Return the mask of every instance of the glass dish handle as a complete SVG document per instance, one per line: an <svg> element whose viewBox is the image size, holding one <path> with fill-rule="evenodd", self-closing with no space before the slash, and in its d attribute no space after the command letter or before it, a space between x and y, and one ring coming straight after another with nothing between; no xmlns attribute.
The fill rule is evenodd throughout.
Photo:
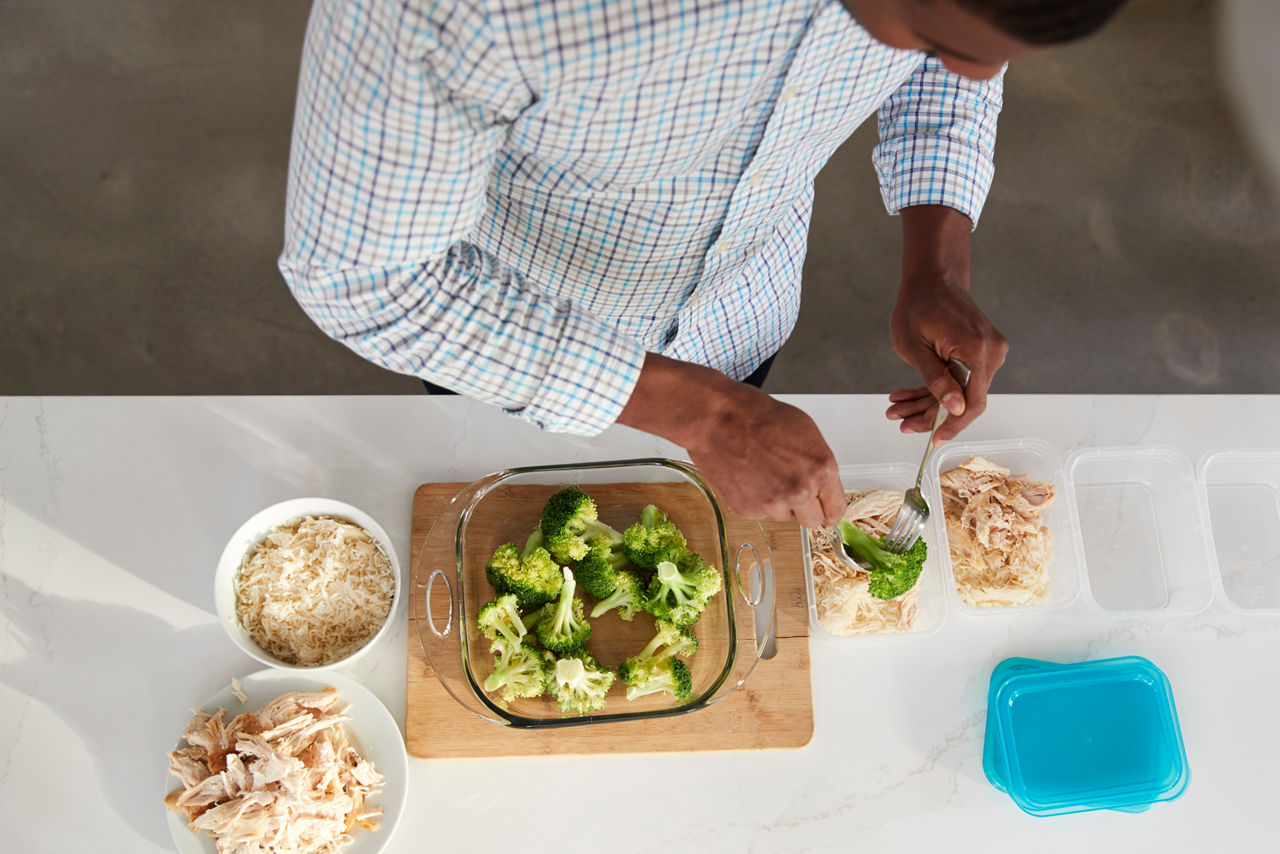
<svg viewBox="0 0 1280 854"><path fill-rule="evenodd" d="M739 518L732 524L734 537L738 544L730 553L732 557L728 581L732 588L729 592L729 603L733 610L736 635L732 665L710 702L717 702L730 694L744 683L759 661L772 655L776 617L776 589L772 553L764 528L757 522Z"/></svg>
<svg viewBox="0 0 1280 854"><path fill-rule="evenodd" d="M485 720L497 724L506 723L470 689L466 669L468 637L463 618L463 583L456 563L455 538L461 517L479 490L485 489L495 480L493 476L464 487L440 512L427 534L415 563L410 593L410 608L418 639L429 667L440 685L468 711ZM447 612L442 629L436 615ZM437 581L443 581L443 587L436 587Z"/></svg>
<svg viewBox="0 0 1280 854"><path fill-rule="evenodd" d="M432 632L438 637L442 638L447 637L452 627L454 611L454 600L452 587L444 571L437 569L430 573L426 585L424 601L424 609L428 624ZM437 626L433 610L431 606L433 599L433 588L437 578L441 579L445 585L446 590L448 609L443 632Z"/></svg>
<svg viewBox="0 0 1280 854"><path fill-rule="evenodd" d="M735 578L738 582L739 592L745 601L754 608L762 605L765 593L765 583L764 572L761 566L759 555L754 545L748 542L739 546L735 563ZM742 576L743 568L743 552L750 550L752 561L747 567L748 575L745 584ZM750 574L752 569L758 570L755 574ZM754 594L748 591L756 591L758 586L758 591Z"/></svg>

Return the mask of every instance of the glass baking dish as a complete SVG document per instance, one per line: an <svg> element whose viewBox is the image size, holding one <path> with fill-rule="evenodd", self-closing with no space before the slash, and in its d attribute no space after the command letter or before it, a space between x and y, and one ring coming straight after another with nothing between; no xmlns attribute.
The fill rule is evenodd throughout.
<svg viewBox="0 0 1280 854"><path fill-rule="evenodd" d="M761 525L728 512L692 465L662 458L592 463L516 468L491 474L464 487L435 518L415 565L409 597L419 639L431 668L449 693L467 710L495 724L531 729L644 719L693 712L719 701L744 682L767 647L773 630L775 593L772 554ZM484 691L482 684L493 668L489 642L474 625L477 611L496 594L485 577L485 565L497 547L506 542L522 544L539 523L542 507L551 494L567 486L578 485L596 500L600 520L621 531L635 521L648 503L661 507L688 538L688 546L721 572L723 587L693 626L699 649L688 661L694 687L687 701L678 705L667 692L626 701L624 685L616 679L604 710L584 716L563 716L551 696L510 701ZM642 611L626 622L612 611L590 622L594 631L586 646L597 660L616 672L623 659L640 651L656 632L653 618ZM596 600L579 587L578 592L588 616Z"/></svg>

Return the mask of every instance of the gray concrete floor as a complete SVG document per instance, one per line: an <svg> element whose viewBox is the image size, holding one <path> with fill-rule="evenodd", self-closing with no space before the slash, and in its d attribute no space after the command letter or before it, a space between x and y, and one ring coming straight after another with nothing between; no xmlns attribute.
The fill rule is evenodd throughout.
<svg viewBox="0 0 1280 854"><path fill-rule="evenodd" d="M370 365L318 331L296 306L276 272L297 62L309 4L256 2L8 0L0 10L0 394L422 393L419 382ZM997 180L975 239L973 291L1013 347L994 392L1280 392L1280 210L1243 143L1219 78L1213 4L1194 0L1133 0L1111 28L1091 41L1021 61L1009 72L997 154ZM868 124L850 139L820 176L800 322L765 387L772 392L884 392L915 380L888 345L887 323L898 278L898 223L883 213L869 157L876 131Z"/></svg>

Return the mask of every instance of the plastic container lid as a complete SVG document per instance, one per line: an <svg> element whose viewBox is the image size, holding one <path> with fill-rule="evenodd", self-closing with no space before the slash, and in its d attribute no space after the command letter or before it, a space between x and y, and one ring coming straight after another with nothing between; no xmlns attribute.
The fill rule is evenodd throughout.
<svg viewBox="0 0 1280 854"><path fill-rule="evenodd" d="M1188 783L1189 771L1170 686L1164 674L1147 659L1135 656L1074 664L1057 664L1027 659L1007 659L993 670L989 691L984 770L990 782L1030 815L1045 816L1103 809L1138 812L1181 795Z"/></svg>
<svg viewBox="0 0 1280 854"><path fill-rule="evenodd" d="M1193 615L1209 607L1214 593L1209 539L1196 494L1195 476L1190 461L1174 447L1141 447L1083 448L1071 454L1065 463L1069 490L1075 501L1085 568L1083 584L1086 603L1101 616L1120 619L1170 615Z"/></svg>

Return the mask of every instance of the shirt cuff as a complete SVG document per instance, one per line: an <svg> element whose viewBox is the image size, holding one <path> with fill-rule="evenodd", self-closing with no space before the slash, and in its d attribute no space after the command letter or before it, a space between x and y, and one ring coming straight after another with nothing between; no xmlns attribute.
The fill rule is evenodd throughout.
<svg viewBox="0 0 1280 854"><path fill-rule="evenodd" d="M926 135L910 135L886 141L876 147L874 157L884 203L889 213L895 215L906 207L922 205L945 205L968 215L975 230L995 173L992 159L976 151L971 144L944 136Z"/></svg>
<svg viewBox="0 0 1280 854"><path fill-rule="evenodd" d="M559 347L546 372L542 384L526 406L508 412L547 431L595 436L616 422L638 382L646 352L638 342L591 318L571 313L566 319Z"/></svg>

